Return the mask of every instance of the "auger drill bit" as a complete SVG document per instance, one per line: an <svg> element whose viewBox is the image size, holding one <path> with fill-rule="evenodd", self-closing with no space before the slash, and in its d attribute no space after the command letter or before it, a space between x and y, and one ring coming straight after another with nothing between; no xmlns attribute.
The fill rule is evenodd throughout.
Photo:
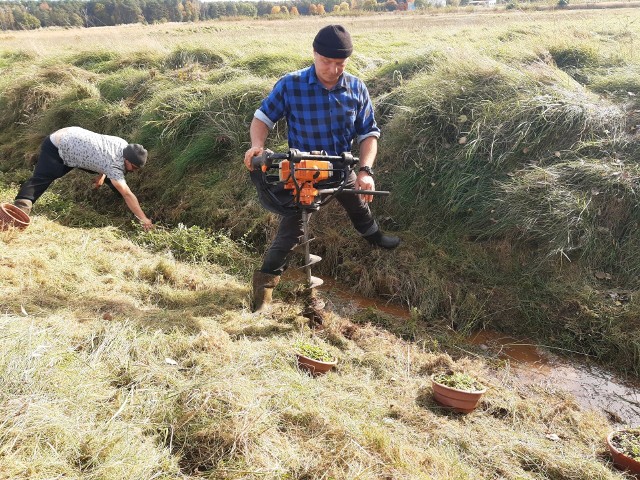
<svg viewBox="0 0 640 480"><path fill-rule="evenodd" d="M311 265L317 263L323 259L320 256L311 254L309 246L311 240L309 233L309 211L304 208L302 212L303 228L303 237L301 245L304 249L304 264L301 268L305 271L306 280L305 299L305 307L304 316L309 319L312 323L321 324L323 323L322 309L324 308L324 304L317 296L314 289L320 286L324 283L322 279L311 274Z"/></svg>

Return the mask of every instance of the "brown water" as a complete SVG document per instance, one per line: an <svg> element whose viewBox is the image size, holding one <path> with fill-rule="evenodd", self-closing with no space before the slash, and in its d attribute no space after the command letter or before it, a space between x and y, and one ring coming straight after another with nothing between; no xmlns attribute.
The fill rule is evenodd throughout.
<svg viewBox="0 0 640 480"><path fill-rule="evenodd" d="M509 361L515 376L520 383L540 385L550 389L569 391L582 407L601 411L606 414L613 424L640 426L640 382L636 380L624 380L613 374L586 361L572 360L554 354L551 349L489 331L480 331L471 337L470 342L479 346L488 353Z"/></svg>
<svg viewBox="0 0 640 480"><path fill-rule="evenodd" d="M549 389L563 390L572 394L583 408L597 410L605 414L613 424L636 426L640 425L640 383L639 379L625 380L599 367L590 364L588 360L572 359L554 354L552 348L485 330L476 333L469 338L469 343L480 347L488 355L508 361L516 381L526 385L539 385ZM360 308L374 307L381 311L400 318L409 318L409 312L405 308L358 296L332 280L324 278L325 283L319 290L328 291Z"/></svg>

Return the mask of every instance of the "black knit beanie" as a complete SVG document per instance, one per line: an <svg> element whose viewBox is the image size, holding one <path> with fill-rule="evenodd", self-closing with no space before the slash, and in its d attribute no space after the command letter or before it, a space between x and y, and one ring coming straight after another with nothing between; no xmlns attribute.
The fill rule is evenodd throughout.
<svg viewBox="0 0 640 480"><path fill-rule="evenodd" d="M138 144L128 144L123 150L123 157L130 162L140 168L141 168L145 165L147 158L147 151L142 145Z"/></svg>
<svg viewBox="0 0 640 480"><path fill-rule="evenodd" d="M335 59L341 59L349 57L352 53L353 49L351 37L344 27L340 25L328 25L320 30L317 34L314 40L313 45L314 50L319 54L325 57Z"/></svg>

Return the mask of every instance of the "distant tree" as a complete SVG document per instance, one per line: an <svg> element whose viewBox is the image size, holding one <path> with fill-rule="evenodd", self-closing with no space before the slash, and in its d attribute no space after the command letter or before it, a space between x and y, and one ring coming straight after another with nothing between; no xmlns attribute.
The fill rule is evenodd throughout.
<svg viewBox="0 0 640 480"><path fill-rule="evenodd" d="M290 8L290 15L295 16L299 16L300 14L296 6L295 5Z"/></svg>
<svg viewBox="0 0 640 480"><path fill-rule="evenodd" d="M2 5L0 8L0 28L3 30L10 30L16 28L15 20L11 8L7 5Z"/></svg>
<svg viewBox="0 0 640 480"><path fill-rule="evenodd" d="M273 5L272 3L267 1L262 0L257 2L256 6L257 8L257 12L258 16L261 16L270 14Z"/></svg>
<svg viewBox="0 0 640 480"><path fill-rule="evenodd" d="M386 0L385 4L384 5L386 10L388 11L392 11L397 10L398 6L396 0Z"/></svg>
<svg viewBox="0 0 640 480"><path fill-rule="evenodd" d="M156 23L163 23L168 21L169 17L168 11L165 3L160 0L147 0L143 6L143 15L146 21L151 24ZM214 4L213 2L208 5Z"/></svg>
<svg viewBox="0 0 640 480"><path fill-rule="evenodd" d="M184 4L184 21L199 21L199 9L198 0L186 0Z"/></svg>
<svg viewBox="0 0 640 480"><path fill-rule="evenodd" d="M296 6L298 10L301 15L309 15L311 14L310 10L311 2L307 0L301 0L296 2Z"/></svg>
<svg viewBox="0 0 640 480"><path fill-rule="evenodd" d="M318 4L317 7L317 14L319 15L323 15L326 13L325 8L326 7L322 4Z"/></svg>
<svg viewBox="0 0 640 480"><path fill-rule="evenodd" d="M281 13L281 7L279 6L273 6L271 9L271 13L272 15L276 15L280 13Z"/></svg>
<svg viewBox="0 0 640 480"><path fill-rule="evenodd" d="M33 15L26 11L25 6L19 5L13 9L13 15L15 20L15 24L18 29L31 30L36 29L42 27L39 19Z"/></svg>
<svg viewBox="0 0 640 480"><path fill-rule="evenodd" d="M257 14L257 9L256 5L252 2L239 2L237 6L238 15L250 17L255 17Z"/></svg>
<svg viewBox="0 0 640 480"><path fill-rule="evenodd" d="M336 11L335 9L335 5L338 5L342 2L338 0L323 0L323 4L325 9L325 12L331 12Z"/></svg>

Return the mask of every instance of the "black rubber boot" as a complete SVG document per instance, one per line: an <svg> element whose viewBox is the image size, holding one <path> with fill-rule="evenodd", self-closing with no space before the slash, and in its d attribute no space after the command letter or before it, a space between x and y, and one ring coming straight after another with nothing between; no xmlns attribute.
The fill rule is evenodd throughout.
<svg viewBox="0 0 640 480"><path fill-rule="evenodd" d="M370 244L386 249L393 249L397 247L400 243L400 237L385 235L379 230L372 234L364 237Z"/></svg>
<svg viewBox="0 0 640 480"><path fill-rule="evenodd" d="M15 206L21 210L28 215L30 214L32 207L32 201L27 199L21 199L23 198L14 200L13 205Z"/></svg>
<svg viewBox="0 0 640 480"><path fill-rule="evenodd" d="M256 270L254 273L252 283L253 288L252 311L258 313L262 313L269 310L272 302L272 296L274 288L277 286L280 280L280 276L266 273Z"/></svg>

